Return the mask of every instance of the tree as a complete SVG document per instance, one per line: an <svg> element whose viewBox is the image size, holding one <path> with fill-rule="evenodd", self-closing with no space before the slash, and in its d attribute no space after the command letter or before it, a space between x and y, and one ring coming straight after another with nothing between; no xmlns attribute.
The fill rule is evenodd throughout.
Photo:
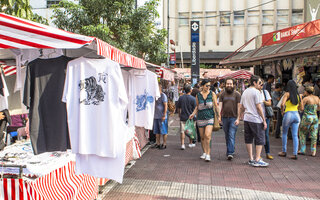
<svg viewBox="0 0 320 200"><path fill-rule="evenodd" d="M36 14L32 13L31 9L30 2L29 0L0 0L1 10L2 12L18 17L30 20L44 24L48 24L48 20Z"/></svg>
<svg viewBox="0 0 320 200"><path fill-rule="evenodd" d="M57 7L55 7L53 17L53 23L59 28L76 33L97 37L116 47L136 56L144 59L144 60L158 64L166 61L165 44L166 31L162 29L156 29L154 21L159 15L156 9L159 0L151 0L145 3L145 5L135 9L135 0L80 0L78 4L66 1L61 1Z"/></svg>

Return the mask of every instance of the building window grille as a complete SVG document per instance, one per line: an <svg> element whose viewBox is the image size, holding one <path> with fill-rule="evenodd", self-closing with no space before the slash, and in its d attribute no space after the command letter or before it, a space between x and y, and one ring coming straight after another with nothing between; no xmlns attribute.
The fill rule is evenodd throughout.
<svg viewBox="0 0 320 200"><path fill-rule="evenodd" d="M244 11L234 11L234 25L244 25Z"/></svg>
<svg viewBox="0 0 320 200"><path fill-rule="evenodd" d="M278 10L277 13L277 24L280 25L288 25L289 17L289 10Z"/></svg>
<svg viewBox="0 0 320 200"><path fill-rule="evenodd" d="M249 10L248 13L248 25L258 25L259 23L259 11Z"/></svg>
<svg viewBox="0 0 320 200"><path fill-rule="evenodd" d="M216 15L218 14L215 12L206 12L206 26L215 26L217 23L216 19L217 19Z"/></svg>
<svg viewBox="0 0 320 200"><path fill-rule="evenodd" d="M303 11L302 9L298 9L296 10L292 10L292 25L294 26L300 24L304 23L303 22Z"/></svg>
<svg viewBox="0 0 320 200"><path fill-rule="evenodd" d="M232 13L224 11L223 11L221 12L220 13L220 26L230 26L230 14Z"/></svg>
<svg viewBox="0 0 320 200"><path fill-rule="evenodd" d="M188 25L189 21L188 17L188 13L179 13L179 26L184 26Z"/></svg>
<svg viewBox="0 0 320 200"><path fill-rule="evenodd" d="M263 16L262 21L263 25L272 25L274 24L273 19L273 15L274 11L272 10L263 10L262 13L262 18Z"/></svg>

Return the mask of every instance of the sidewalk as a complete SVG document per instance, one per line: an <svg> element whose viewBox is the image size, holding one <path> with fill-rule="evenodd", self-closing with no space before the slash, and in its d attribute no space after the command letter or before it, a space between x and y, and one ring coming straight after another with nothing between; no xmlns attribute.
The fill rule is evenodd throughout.
<svg viewBox="0 0 320 200"><path fill-rule="evenodd" d="M236 153L235 158L231 161L227 160L225 154L226 148L223 130L213 133L213 140L211 157L212 161L208 163L199 158L202 153L200 145L197 142L197 147L191 149L187 147L186 150L180 150L178 119L176 115L169 120L170 124L167 149L163 150L153 149L148 149L141 159L137 160L135 164L125 175L123 184L117 184L106 194L101 194L99 199L320 199L320 157L299 156L297 161L286 158L277 157L277 153L281 150L281 139L276 139L271 136L271 152L275 159L271 161L263 159L271 164L268 168L255 168L247 165L248 157L244 143L243 132L243 126L239 127L236 140ZM292 153L292 140L288 140L288 154Z"/></svg>

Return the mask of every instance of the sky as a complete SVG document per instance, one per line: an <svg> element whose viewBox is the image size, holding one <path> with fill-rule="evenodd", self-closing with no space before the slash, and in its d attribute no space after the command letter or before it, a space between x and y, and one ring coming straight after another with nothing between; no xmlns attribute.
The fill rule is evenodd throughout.
<svg viewBox="0 0 320 200"><path fill-rule="evenodd" d="M162 20L161 21L162 13L162 0L161 0L158 9L157 9L160 16L160 18L156 21L157 25L157 28L162 28L162 24L161 26ZM140 6L145 5L143 4L149 0L137 0L138 4L138 6Z"/></svg>

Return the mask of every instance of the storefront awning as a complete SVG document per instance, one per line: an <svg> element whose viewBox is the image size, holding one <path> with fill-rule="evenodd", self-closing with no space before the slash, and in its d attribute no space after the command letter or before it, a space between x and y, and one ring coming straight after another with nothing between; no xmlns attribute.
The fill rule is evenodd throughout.
<svg viewBox="0 0 320 200"><path fill-rule="evenodd" d="M242 52L238 52L249 44L245 44L235 52L220 62L220 65L238 65L240 66L257 64L261 63L267 60L280 59L285 57L311 53L320 52L320 20L315 20L317 21L310 22L292 27L258 36L254 39L260 38L262 41L259 48Z"/></svg>

